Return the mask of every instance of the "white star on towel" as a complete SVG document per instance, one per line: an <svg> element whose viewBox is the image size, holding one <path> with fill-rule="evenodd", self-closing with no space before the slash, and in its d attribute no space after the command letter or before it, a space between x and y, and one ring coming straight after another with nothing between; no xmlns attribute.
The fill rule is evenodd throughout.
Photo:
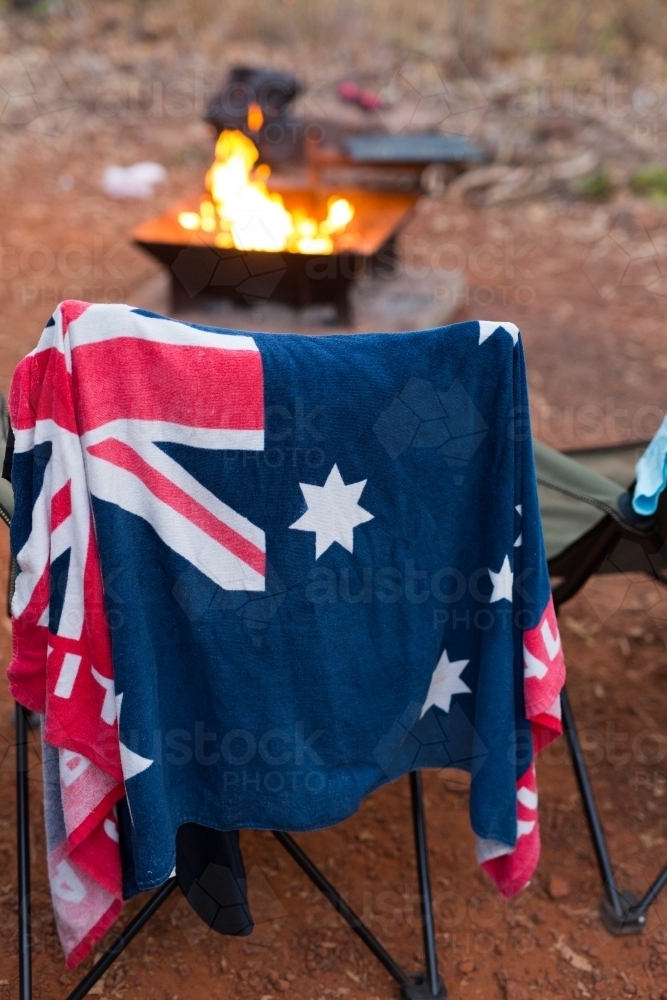
<svg viewBox="0 0 667 1000"><path fill-rule="evenodd" d="M335 464L323 486L299 483L301 490L308 506L307 510L290 528L305 531L313 531L316 535L316 560L336 541L349 552L353 553L353 531L355 527L374 518L372 514L358 505L358 501L366 484L367 480L345 485L338 469Z"/></svg>
<svg viewBox="0 0 667 1000"><path fill-rule="evenodd" d="M143 757L136 752L132 751L119 740L121 764L124 779L127 780L150 767L154 761ZM119 721L120 715L123 696L123 692L116 696L116 714Z"/></svg>
<svg viewBox="0 0 667 1000"><path fill-rule="evenodd" d="M496 602L505 599L512 602L513 574L510 565L508 556L506 555L499 572L495 572L490 569L488 570L493 586L493 591L490 599L490 603Z"/></svg>
<svg viewBox="0 0 667 1000"><path fill-rule="evenodd" d="M514 346L518 343L519 331L514 324L505 322L501 323L490 321L478 321L479 327L479 346L483 343L498 330L505 330L512 338Z"/></svg>
<svg viewBox="0 0 667 1000"><path fill-rule="evenodd" d="M471 693L471 689L461 680L460 675L470 661L469 660L449 661L447 652L445 648L433 673L428 693L420 714L420 719L424 716L431 706L435 705L445 712L450 712L451 699L454 694Z"/></svg>

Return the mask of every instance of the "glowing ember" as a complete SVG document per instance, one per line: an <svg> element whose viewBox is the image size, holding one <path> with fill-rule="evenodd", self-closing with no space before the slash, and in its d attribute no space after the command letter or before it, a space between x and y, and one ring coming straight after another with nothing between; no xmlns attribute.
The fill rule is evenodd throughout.
<svg viewBox="0 0 667 1000"><path fill-rule="evenodd" d="M216 144L215 161L206 175L206 186L211 198L201 201L199 212L189 211L179 213L178 220L182 228L193 231L200 230L214 235L215 244L222 248L235 247L242 250L287 251L311 254L331 254L334 249L332 235L343 232L354 215L354 206L344 198L331 197L327 202L327 217L319 222L302 210L287 211L280 194L268 191L266 184L271 170L266 164L255 167L259 154L253 142L239 130L226 130L221 133Z"/></svg>

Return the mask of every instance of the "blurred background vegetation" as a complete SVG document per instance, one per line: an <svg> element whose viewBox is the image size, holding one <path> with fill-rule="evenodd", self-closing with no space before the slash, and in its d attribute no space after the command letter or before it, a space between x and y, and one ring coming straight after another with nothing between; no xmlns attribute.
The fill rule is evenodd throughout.
<svg viewBox="0 0 667 1000"><path fill-rule="evenodd" d="M646 44L667 53L667 2L663 0L409 0L227 0L222 6L218 0L188 0L186 5L195 21L223 20L235 37L292 42L297 38L357 38L370 45L374 39L433 55L447 37L472 72L485 57L509 58L535 52L570 52L579 55L596 54L614 56L622 59ZM138 0L139 6L148 6L161 0Z"/></svg>
<svg viewBox="0 0 667 1000"><path fill-rule="evenodd" d="M507 59L532 53L569 53L579 56L606 56L617 70L640 49L647 46L667 55L667 0L409 0L217 0L131 0L137 24L177 21L180 31L198 31L214 24L227 39L282 43L308 40L341 43L357 48L375 44L400 46L429 55L442 54L442 45L448 43L465 62L470 72L477 72L486 58ZM109 9L110 15L120 5L113 0L0 0L0 9L29 12L36 17L64 12L76 16L84 6Z"/></svg>

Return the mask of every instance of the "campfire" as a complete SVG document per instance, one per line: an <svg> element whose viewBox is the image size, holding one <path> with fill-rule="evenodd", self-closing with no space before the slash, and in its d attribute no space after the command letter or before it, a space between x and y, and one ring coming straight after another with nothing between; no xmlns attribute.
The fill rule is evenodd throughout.
<svg viewBox="0 0 667 1000"><path fill-rule="evenodd" d="M178 214L179 226L188 231L202 231L214 234L214 243L218 248L277 252L284 251L307 254L330 254L334 252L334 236L344 232L355 213L354 207L346 198L331 196L326 200L326 216L318 220L302 208L288 210L280 193L268 191L267 183L272 170L265 164L256 165L259 155L258 149L250 138L239 130L224 130L218 138L215 150L215 159L206 176L206 186L209 196L200 202L199 211L184 211ZM262 109L253 105L259 117Z"/></svg>
<svg viewBox="0 0 667 1000"><path fill-rule="evenodd" d="M173 311L188 312L196 299L224 298L242 305L276 302L299 308L324 305L332 306L341 325L353 324L349 291L353 283L368 270L390 276L396 259L395 238L419 199L416 193L360 190L331 190L315 182L312 187L276 189L281 179L260 158L256 143L241 129L224 129L217 139L214 161L205 176L205 194L187 197L162 214L140 224L132 234L136 243L167 266L170 276ZM249 111L246 129L261 127L261 107Z"/></svg>

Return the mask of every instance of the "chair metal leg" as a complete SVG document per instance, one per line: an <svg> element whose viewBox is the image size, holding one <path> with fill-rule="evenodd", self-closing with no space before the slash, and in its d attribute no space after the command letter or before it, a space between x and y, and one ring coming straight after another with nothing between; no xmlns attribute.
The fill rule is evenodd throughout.
<svg viewBox="0 0 667 1000"><path fill-rule="evenodd" d="M279 831L272 831L275 837L332 905L401 987L410 986L411 979L400 967L350 906L309 857L289 834Z"/></svg>
<svg viewBox="0 0 667 1000"><path fill-rule="evenodd" d="M17 703L15 716L16 724L16 780L17 802L18 878L18 940L19 962L19 1000L32 1000L32 975L31 936L29 813L28 754L29 723L27 710ZM93 967L68 996L67 1000L81 1000L153 915L176 887L176 879L171 877L153 896L121 933Z"/></svg>
<svg viewBox="0 0 667 1000"><path fill-rule="evenodd" d="M69 994L66 1000L82 1000L89 992L94 985L119 956L169 896L176 887L177 883L176 878L172 877L158 889L147 903L123 930L107 950L93 966L89 972Z"/></svg>
<svg viewBox="0 0 667 1000"><path fill-rule="evenodd" d="M413 816L420 895L420 906L425 955L426 975L406 973L386 950L371 931L309 857L288 833L273 831L275 837L358 936L399 985L403 1000L446 1000L447 990L438 973L433 918L421 777L418 772L412 772L410 778Z"/></svg>
<svg viewBox="0 0 667 1000"><path fill-rule="evenodd" d="M601 905L600 914L603 924L609 932L615 935L641 933L646 922L646 910L667 882L667 867L660 875L642 901L638 901L633 894L619 891L617 887L610 856L586 765L576 729L567 691L562 689L561 702L564 729L573 761L573 765L606 895Z"/></svg>
<svg viewBox="0 0 667 1000"><path fill-rule="evenodd" d="M29 729L25 708L16 704L16 772L17 818L18 892L18 940L19 962L19 1000L32 1000L31 913L30 886L29 802L28 767L28 741Z"/></svg>
<svg viewBox="0 0 667 1000"><path fill-rule="evenodd" d="M410 775L410 783L416 854L420 896L420 901L426 971L426 980L422 987L421 995L441 999L447 995L444 984L438 973L437 958L430 880L430 873L423 799L422 781L420 772L414 770ZM405 994L412 1000L414 993L408 990ZM427 984L429 992L425 993L423 989Z"/></svg>
<svg viewBox="0 0 667 1000"><path fill-rule="evenodd" d="M660 892L664 889L667 884L667 866L665 866L647 891L645 895L639 902L636 907L637 911L645 912L656 899Z"/></svg>

